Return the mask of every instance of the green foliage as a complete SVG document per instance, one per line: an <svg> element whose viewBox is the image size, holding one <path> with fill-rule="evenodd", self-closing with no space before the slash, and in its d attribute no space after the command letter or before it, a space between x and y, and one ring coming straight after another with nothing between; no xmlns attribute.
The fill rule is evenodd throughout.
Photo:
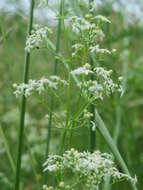
<svg viewBox="0 0 143 190"><path fill-rule="evenodd" d="M99 23L106 37L102 40L101 47L105 47L110 50L117 48L116 52L110 56L108 55L98 55L98 57L91 56L98 66L101 65L109 70L113 70L112 78L116 83L118 76L123 76L122 84L125 92L121 99L116 93L104 98L104 101L98 101L94 104L98 110L112 137L114 137L116 144L132 175L136 174L138 179L138 189L142 189L142 184L143 172L141 167L143 163L142 144L143 146L142 121L142 109L143 101L142 96L143 90L142 86L143 78L143 60L142 51L143 47L142 42L142 26L135 22L127 26L125 23L125 16L121 11L117 12L113 11L111 5L104 3L95 9L95 15L106 15L113 24L107 24ZM21 17L19 14L1 13L0 18L0 68L1 72L0 79L0 114L1 118L0 143L0 155L1 159L0 166L0 185L4 190L13 189L14 177L12 173L16 164L16 151L18 131L20 101L14 97L13 83L21 83L23 70L24 51L26 38L27 16ZM27 101L27 108L25 118L25 125L24 146L22 160L21 185L22 189L38 189L42 188L43 180L43 170L42 165L45 160L45 154L47 138L47 127L49 120L48 116L50 109L50 104L51 94L47 93L40 94L42 95L35 94L29 97ZM59 91L60 101L58 96L55 96L52 123L50 149L49 153L55 153L59 152L59 144L62 134L66 133L64 149L68 147L74 147L79 150L83 151L88 149L89 135L89 129L88 125L90 117L88 110L84 109L89 107L84 97L80 97L80 93L72 77L67 81L72 83L70 94L67 97L68 91L62 87ZM29 78L39 80L43 74L46 78L53 74L54 61L58 59L58 75L63 79L67 78L67 71L64 64L70 69L71 60L70 59L72 53L78 51L78 57L73 55L72 60L74 64L73 68L82 67L84 62L88 62L89 60L84 60L89 49L85 40L88 37L85 32L85 38L80 38L72 33L70 28L67 29L62 19L62 27L60 49L60 53L56 52L49 46L56 43L56 27L52 27L53 32L50 36L48 44L48 49L38 49L32 50ZM63 13L65 18L68 18L68 14L73 15L86 15L89 6L83 1L74 1L74 4L69 1L65 1ZM101 136L97 132L96 139L96 149L106 152L111 152ZM110 186L110 189L131 189L127 182L122 182ZM84 43L84 53L75 47L71 50L74 40L79 44ZM49 173L46 184L55 184L54 180ZM65 129L66 117L69 117L68 127L72 122L73 130L70 127ZM69 99L70 108L69 115L65 111L67 108L65 103ZM120 167L117 162L117 167L120 171ZM42 23L45 27L48 23ZM84 115L80 113L84 110ZM59 13L59 6L57 11Z"/></svg>

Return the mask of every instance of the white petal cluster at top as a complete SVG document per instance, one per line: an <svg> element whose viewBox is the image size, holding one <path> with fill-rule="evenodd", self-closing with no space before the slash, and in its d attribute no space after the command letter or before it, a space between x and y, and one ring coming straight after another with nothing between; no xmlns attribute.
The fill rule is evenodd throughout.
<svg viewBox="0 0 143 190"><path fill-rule="evenodd" d="M111 23L107 18L101 15L94 16L91 14L86 14L84 18L82 17L73 16L69 19L71 24L72 30L79 38L77 38L81 41L73 45L74 52L73 50L72 57L73 57L77 56L79 53L86 49L86 51L91 52L89 53L104 54L111 54L115 52L115 49L111 50L111 51L107 49L101 48L100 47L98 43L103 40L104 36L105 36L103 31L98 24L103 22L106 23Z"/></svg>
<svg viewBox="0 0 143 190"><path fill-rule="evenodd" d="M52 30L48 27L47 26L45 27L41 27L41 29L39 25L35 25L35 26L28 38L27 38L25 50L29 52L33 49L37 48L41 48L48 38L49 35L52 34Z"/></svg>
<svg viewBox="0 0 143 190"><path fill-rule="evenodd" d="M42 78L39 80L29 80L29 82L27 84L23 83L19 85L15 84L13 86L15 89L14 93L16 97L19 97L19 95L23 94L27 97L31 95L32 93L36 91L37 92L40 94L47 89L57 90L59 85L61 84L62 85L68 85L68 84L64 79L63 81L60 77L56 76L50 76L48 80L48 78Z"/></svg>
<svg viewBox="0 0 143 190"><path fill-rule="evenodd" d="M136 182L136 178L132 178L129 176L118 171L114 165L114 163L111 155L106 153L102 153L99 151L95 151L94 153L86 152L79 152L74 149L73 149L66 151L62 156L56 155L50 155L46 161L43 165L45 171L53 172L53 173L57 174L59 171L64 173L65 170L70 170L74 174L79 177L79 180L82 180L85 185L88 189L94 189L98 190L99 185L108 177L110 176L111 177L113 182L121 180L130 180L134 182L135 183Z"/></svg>

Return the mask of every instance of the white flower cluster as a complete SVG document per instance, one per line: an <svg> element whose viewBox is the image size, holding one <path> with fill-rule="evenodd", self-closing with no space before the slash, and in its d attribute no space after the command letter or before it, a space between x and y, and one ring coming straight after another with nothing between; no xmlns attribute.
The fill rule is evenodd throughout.
<svg viewBox="0 0 143 190"><path fill-rule="evenodd" d="M68 84L64 79L63 81L60 77L56 76L50 76L49 79L45 78L40 78L42 79L35 81L37 80L29 80L28 84L23 83L19 85L15 84L13 86L16 90L15 89L14 93L16 96L17 97L22 94L23 94L27 97L31 95L32 93L32 92L36 91L40 94L47 89L51 89L56 90L58 89L58 85L68 85Z"/></svg>
<svg viewBox="0 0 143 190"><path fill-rule="evenodd" d="M90 71L90 66L87 62L83 67L80 67L72 71L71 70L71 74L76 75L84 75L93 74L94 73L91 69Z"/></svg>
<svg viewBox="0 0 143 190"><path fill-rule="evenodd" d="M112 71L113 70L108 71L106 70L102 67L97 67L92 70L91 69L89 64L87 63L82 67L80 67L70 72L74 75L83 75L94 74L95 78L95 80L81 80L79 85L80 85L82 91L87 95L91 95L91 93L93 97L93 94L96 99L100 99L102 100L104 95L108 96L116 91L118 91L121 95L122 96L124 92L122 87L120 83L121 81L121 77L119 77L118 84L114 83L114 82L111 77Z"/></svg>
<svg viewBox="0 0 143 190"><path fill-rule="evenodd" d="M84 40L88 47L90 44L94 44L96 40L96 35L98 32L98 31L97 27L95 23L91 22L93 20L91 15L86 15L86 18L76 17L78 16L73 16L70 18L70 22L72 27L73 32L77 34L78 35L80 35L83 40Z"/></svg>
<svg viewBox="0 0 143 190"><path fill-rule="evenodd" d="M100 48L99 45L95 45L97 46L91 46L90 48L90 52L93 53L93 52L105 54L111 54L112 51L110 51L107 49Z"/></svg>
<svg viewBox="0 0 143 190"><path fill-rule="evenodd" d="M85 18L77 17L78 16L73 16L70 18L70 22L72 27L73 32L77 34L79 36L80 42L73 45L74 51L72 54L72 57L76 56L86 48L87 48L88 52L102 53L110 54L115 52L115 50L109 51L108 49L104 49L100 48L98 43L103 40L104 36L104 34L102 30L98 25L99 22L98 21L108 23L110 23L110 21L105 17L101 15L95 16L95 17L91 15L93 14L88 14L84 16L86 17ZM97 20L97 24L95 21Z"/></svg>
<svg viewBox="0 0 143 190"><path fill-rule="evenodd" d="M79 152L74 149L72 149L67 151L62 155L64 156L54 155L50 155L49 157L43 165L44 167L44 171L47 171L55 173L55 174L60 171L61 173L65 171L66 170L70 170L77 177L78 175L78 179L83 181L83 182L88 189L96 189L98 190L99 185L108 177L111 176L112 180L113 181L126 180L130 180L136 183L136 179L132 178L129 176L125 174L121 173L115 168L113 160L112 161L112 156L106 153L102 153L98 151L94 152L95 153L85 152Z"/></svg>
<svg viewBox="0 0 143 190"><path fill-rule="evenodd" d="M72 47L74 50L73 54L72 52L72 57L74 57L78 55L83 51L84 47L84 45L80 43L76 43L78 44L74 44Z"/></svg>
<svg viewBox="0 0 143 190"><path fill-rule="evenodd" d="M48 37L50 33L51 34L52 34L52 30L46 26L47 27L42 27L41 29L39 25L35 25L35 26L28 38L27 38L25 50L29 52L33 49L37 48L41 48L43 45L45 41L45 44Z"/></svg>

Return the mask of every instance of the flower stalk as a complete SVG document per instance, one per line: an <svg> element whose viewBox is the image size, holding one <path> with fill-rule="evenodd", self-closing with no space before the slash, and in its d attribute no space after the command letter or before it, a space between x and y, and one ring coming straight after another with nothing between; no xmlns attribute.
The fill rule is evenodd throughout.
<svg viewBox="0 0 143 190"><path fill-rule="evenodd" d="M49 117L48 130L47 138L46 151L46 155L45 153L46 158L48 157L49 153L50 142L51 136L52 120L54 105L54 97L51 93L50 109ZM60 11L58 21L58 25L57 34L56 41L55 54L57 55L59 53L60 45L61 30L62 24L62 19L64 4L64 0L61 0L60 5ZM57 72L58 60L59 59L55 58L55 61L53 74L56 75L57 75Z"/></svg>
<svg viewBox="0 0 143 190"><path fill-rule="evenodd" d="M21 107L20 124L19 133L18 142L17 159L16 168L15 185L15 190L19 190L20 185L20 181L21 165L22 152L23 146L24 129L25 112L26 110L26 98L23 94L22 99ZM30 58L30 53L27 51L25 51L24 69L24 83L27 83L28 81L29 70ZM29 15L28 27L27 36L28 37L31 33L33 21L34 8L34 4L35 4L34 0L31 0L30 4Z"/></svg>

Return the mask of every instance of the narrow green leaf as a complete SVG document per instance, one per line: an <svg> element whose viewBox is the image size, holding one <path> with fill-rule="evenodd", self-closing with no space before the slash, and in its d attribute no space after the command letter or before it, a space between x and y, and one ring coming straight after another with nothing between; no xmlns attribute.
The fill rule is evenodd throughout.
<svg viewBox="0 0 143 190"><path fill-rule="evenodd" d="M95 121L97 125L97 127L100 133L103 137L110 148L115 157L118 162L124 173L129 174L127 175L131 176L129 171L122 157L111 136L104 123L97 110L95 110ZM137 190L136 186L132 183L131 182L131 186L133 190Z"/></svg>

